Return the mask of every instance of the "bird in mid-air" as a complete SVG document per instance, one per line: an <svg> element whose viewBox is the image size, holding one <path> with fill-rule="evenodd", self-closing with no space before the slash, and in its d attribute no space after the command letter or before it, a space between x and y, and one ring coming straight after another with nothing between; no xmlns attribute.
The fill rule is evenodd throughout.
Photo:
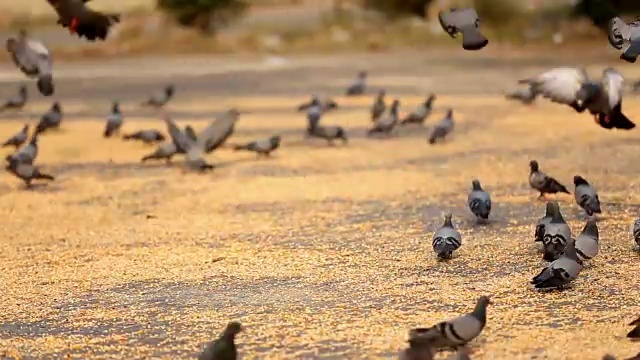
<svg viewBox="0 0 640 360"><path fill-rule="evenodd" d="M471 8L453 8L448 11L440 11L438 15L439 22L444 30L453 38L455 38L457 34L462 34L462 45L464 50L479 50L485 47L490 42L479 30L479 26L480 22L479 17L475 9Z"/></svg>
<svg viewBox="0 0 640 360"><path fill-rule="evenodd" d="M48 48L40 41L28 38L26 30L21 29L17 37L9 37L6 42L6 47L15 65L29 78L37 78L37 86L41 94L45 96L51 96L54 92L54 88L52 72L52 59Z"/></svg>
<svg viewBox="0 0 640 360"><path fill-rule="evenodd" d="M95 41L96 39L105 40L107 37L111 26L120 21L120 14L114 13L106 13L95 11L85 5L89 0L47 0L57 13L58 19L57 23L65 28L68 28L71 34L75 34L81 38L83 37L90 41Z"/></svg>
<svg viewBox="0 0 640 360"><path fill-rule="evenodd" d="M622 53L619 58L630 63L635 63L640 52L640 18L628 23L618 17L613 17L608 23L607 29L608 31L608 38L610 45L618 50L622 50Z"/></svg>

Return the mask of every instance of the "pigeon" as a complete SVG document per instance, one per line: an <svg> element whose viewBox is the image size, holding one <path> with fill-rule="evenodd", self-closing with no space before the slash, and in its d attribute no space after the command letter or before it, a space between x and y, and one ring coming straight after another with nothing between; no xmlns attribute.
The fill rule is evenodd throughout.
<svg viewBox="0 0 640 360"><path fill-rule="evenodd" d="M629 326L635 326L635 328L630 331L627 335L628 338L636 339L640 339L640 317L638 317L638 318L630 323Z"/></svg>
<svg viewBox="0 0 640 360"><path fill-rule="evenodd" d="M178 153L176 146L173 142L167 142L162 144L153 152L145 156L141 160L141 162L145 162L148 160L160 160L164 159L167 164L171 163L173 156Z"/></svg>
<svg viewBox="0 0 640 360"><path fill-rule="evenodd" d="M383 115L386 110L387 105L386 107L385 97L386 93L384 90L380 90L377 96L376 97L371 109L371 122L375 122Z"/></svg>
<svg viewBox="0 0 640 360"><path fill-rule="evenodd" d="M17 37L11 37L7 40L6 45L8 51L11 55L13 61L18 68L28 77L33 78L37 78L37 87L41 94L45 96L51 96L54 92L54 87L52 71L52 61L49 49L41 42L33 39L28 39L26 30L21 29Z"/></svg>
<svg viewBox="0 0 640 360"><path fill-rule="evenodd" d="M486 324L486 318L487 306L492 303L489 296L480 296L477 301L474 310L470 313L455 318L450 320L441 322L429 328L420 328L412 329L412 338L422 342L428 343L436 350L448 348L459 348L464 346L478 336L482 331Z"/></svg>
<svg viewBox="0 0 640 360"><path fill-rule="evenodd" d="M360 71L355 81L347 88L346 93L347 96L353 96L360 95L364 94L364 93L366 89L366 82L368 75L369 74L365 71Z"/></svg>
<svg viewBox="0 0 640 360"><path fill-rule="evenodd" d="M319 138L327 140L328 144L333 147L335 139L340 139L343 145L344 144L348 143L348 139L347 135L345 131L342 127L338 126L318 126L311 130L308 129L307 136L315 138Z"/></svg>
<svg viewBox="0 0 640 360"><path fill-rule="evenodd" d="M485 221L488 219L491 209L491 199L489 193L482 189L480 182L476 178L472 182L472 190L468 196L468 205L473 214L477 217L478 221Z"/></svg>
<svg viewBox="0 0 640 360"><path fill-rule="evenodd" d="M18 148L28 139L29 127L31 127L27 124L25 125L24 125L21 131L15 134L8 139L3 143L2 142L2 147L5 147L12 146L17 149Z"/></svg>
<svg viewBox="0 0 640 360"><path fill-rule="evenodd" d="M557 289L562 288L577 278L582 268L580 261L576 253L575 244L573 240L569 239L565 250L560 257L548 264L538 275L533 278L531 282L535 287L537 289Z"/></svg>
<svg viewBox="0 0 640 360"><path fill-rule="evenodd" d="M577 204L582 208L583 208L588 216L591 216L595 213L600 214L601 212L600 202L596 191L585 179L578 175L575 175L573 181L575 186L574 195Z"/></svg>
<svg viewBox="0 0 640 360"><path fill-rule="evenodd" d="M32 164L20 162L19 159L14 158L9 160L9 164L4 168L9 172L15 176L23 180L28 188L33 180L47 180L52 181L56 179L53 176L40 172L40 170Z"/></svg>
<svg viewBox="0 0 640 360"><path fill-rule="evenodd" d="M446 116L436 125L431 134L429 138L429 144L435 144L438 139L444 139L447 135L453 131L454 127L453 111L452 109L448 109Z"/></svg>
<svg viewBox="0 0 640 360"><path fill-rule="evenodd" d="M454 227L452 223L452 214L446 214L444 222L441 228L437 230L432 239L432 244L434 251L440 259L449 259L452 257L452 253L460 247L462 243L460 234Z"/></svg>
<svg viewBox="0 0 640 360"><path fill-rule="evenodd" d="M526 105L530 105L534 102L538 95L537 91L534 91L533 86L529 85L529 86L509 92L504 95L507 100L516 100Z"/></svg>
<svg viewBox="0 0 640 360"><path fill-rule="evenodd" d="M640 245L640 218L639 218L634 221L634 222L632 230L632 234L635 241L638 245L639 247Z"/></svg>
<svg viewBox="0 0 640 360"><path fill-rule="evenodd" d="M119 106L119 102L113 102L112 107L111 114L107 118L104 134L103 135L106 139L117 133L119 133L121 127L123 123L123 116Z"/></svg>
<svg viewBox="0 0 640 360"><path fill-rule="evenodd" d="M195 131L190 125L186 125L183 131L185 135L193 141L196 141L197 139L197 135Z"/></svg>
<svg viewBox="0 0 640 360"><path fill-rule="evenodd" d="M195 142L199 141L202 138L205 142L205 153L209 154L223 145L231 136L235 130L235 125L239 119L241 114L246 114L247 112L242 112L234 108L232 108L217 116L214 121L210 123L207 127L197 134Z"/></svg>
<svg viewBox="0 0 640 360"><path fill-rule="evenodd" d="M143 106L148 106L159 109L165 106L172 98L175 92L175 88L172 84L165 87L162 93L153 95L146 101L141 104Z"/></svg>
<svg viewBox="0 0 640 360"><path fill-rule="evenodd" d="M550 261L556 260L565 249L571 238L571 231L563 217L556 202L550 209L552 212L551 220L545 225L543 238L542 242L544 247L544 253L543 260Z"/></svg>
<svg viewBox="0 0 640 360"><path fill-rule="evenodd" d="M185 165L188 169L202 172L214 169L214 166L206 162L203 157L205 153L207 142L210 137L208 130L205 129L202 136L198 136L196 141L191 140L188 136L183 133L179 129L173 120L166 114L163 119L167 125L168 131L179 153L185 153Z"/></svg>
<svg viewBox="0 0 640 360"><path fill-rule="evenodd" d="M595 219L590 219L586 224L583 229L581 233L575 240L575 249L578 257L580 261L584 263L584 262L592 259L598 254L599 250L599 233L597 225Z"/></svg>
<svg viewBox="0 0 640 360"><path fill-rule="evenodd" d="M95 41L96 39L105 40L112 25L120 21L120 15L113 13L104 13L92 10L84 4L91 0L47 0L57 13L58 19L57 23L65 28L68 28L71 34L75 34L80 38L84 37L90 41Z"/></svg>
<svg viewBox="0 0 640 360"><path fill-rule="evenodd" d="M619 58L630 63L635 63L640 52L640 19L627 23L619 17L615 17L609 20L607 28L609 44L617 50L622 50L622 53Z"/></svg>
<svg viewBox="0 0 640 360"><path fill-rule="evenodd" d="M568 105L580 114L588 109L597 124L606 129L616 129L631 130L636 125L622 113L622 92L624 84L624 78L618 71L612 68L603 69L602 78L599 82L590 80L585 68L560 67L548 71L536 77L520 80L520 83L530 85L533 92L549 99L553 102Z"/></svg>
<svg viewBox="0 0 640 360"><path fill-rule="evenodd" d="M538 220L536 227L534 236L540 252L544 252L543 239L544 239L545 229L546 225L550 223L555 213L560 213L559 204L555 201L547 202L546 207L545 216Z"/></svg>
<svg viewBox="0 0 640 360"><path fill-rule="evenodd" d="M318 100L322 111L325 112L336 109L339 107L337 103L332 99L329 98L325 98L321 100ZM313 96L312 99L308 102L302 104L297 107L297 112L305 111L311 106L313 105Z"/></svg>
<svg viewBox="0 0 640 360"><path fill-rule="evenodd" d="M235 342L235 337L244 329L239 322L230 322L226 327L224 331L219 338L213 341L207 345L203 352L199 355L198 360L236 360L238 357L238 353Z"/></svg>
<svg viewBox="0 0 640 360"><path fill-rule="evenodd" d="M431 94L420 107L411 113L401 121L400 125L414 124L418 124L422 125L431 113L433 109L433 103L436 98L435 94Z"/></svg>
<svg viewBox="0 0 640 360"><path fill-rule="evenodd" d="M539 191L540 193L539 199L544 199L546 194L555 194L559 192L564 193L570 194L570 193L565 186L561 184L555 179L540 171L538 162L535 160L531 160L529 165L530 169L529 183L532 188Z"/></svg>
<svg viewBox="0 0 640 360"><path fill-rule="evenodd" d="M36 133L31 136L30 142L22 147L17 151L13 154L7 155L5 159L9 162L16 160L21 163L32 164L38 154L38 137Z"/></svg>
<svg viewBox="0 0 640 360"><path fill-rule="evenodd" d="M256 152L260 156L270 156L270 153L279 148L281 139L280 135L276 135L269 138L261 139L256 141L250 142L246 144L234 146L234 150L238 151L241 150L246 150Z"/></svg>
<svg viewBox="0 0 640 360"><path fill-rule="evenodd" d="M318 127L323 113L322 106L319 99L314 96L311 101L311 103L306 112L307 122L308 123L307 128L307 133L311 133L316 127Z"/></svg>
<svg viewBox="0 0 640 360"><path fill-rule="evenodd" d="M394 129L398 122L399 114L398 115L400 102L396 98L392 104L388 116L383 116L377 119L373 127L368 131L368 135L379 133L388 134Z"/></svg>
<svg viewBox="0 0 640 360"><path fill-rule="evenodd" d="M472 51L484 48L490 42L485 36L480 33L479 28L480 21L476 10L472 8L453 8L448 11L440 11L438 15L439 22L444 30L454 39L458 33L462 34L463 39L462 42L463 49Z"/></svg>
<svg viewBox="0 0 640 360"><path fill-rule="evenodd" d="M153 129L148 129L146 130L141 130L131 134L124 135L122 138L125 140L139 140L145 143L150 144L156 142L160 142L165 140L167 138L157 130Z"/></svg>
<svg viewBox="0 0 640 360"><path fill-rule="evenodd" d="M35 129L36 134L40 134L50 129L58 129L61 123L63 116L62 109L60 103L56 101L48 111L43 114L40 120Z"/></svg>
<svg viewBox="0 0 640 360"><path fill-rule="evenodd" d="M1 107L0 105L0 111L2 111L10 109L15 110L19 110L23 108L27 101L28 96L27 89L25 85L21 85L19 89L18 97L7 100Z"/></svg>

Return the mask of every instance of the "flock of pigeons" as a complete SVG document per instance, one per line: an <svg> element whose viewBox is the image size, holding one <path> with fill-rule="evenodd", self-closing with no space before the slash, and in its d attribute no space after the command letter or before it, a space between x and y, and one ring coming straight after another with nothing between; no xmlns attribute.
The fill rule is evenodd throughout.
<svg viewBox="0 0 640 360"><path fill-rule="evenodd" d="M556 201L547 202L545 215L537 223L534 234L535 242L548 265L530 281L538 289L561 289L576 279L585 264L599 253L599 231L594 215L602 212L596 190L580 175L573 178L575 200L586 212L588 219L581 233L574 239ZM538 76L520 81L526 88L506 95L530 105L538 95L569 106L581 113L587 109L602 128L631 130L636 125L624 115L621 109L623 78L619 71L609 68L604 70L600 81L590 80L584 68L555 68ZM182 129L161 109L173 98L176 89L171 84L160 94L152 97L143 104L161 110L170 141L159 130L147 129L124 135L123 140L137 140L147 143L162 142L155 151L143 157L142 162L153 159L170 161L175 154L184 154L186 168L200 171L214 169L213 165L206 162L203 156L221 147L232 134L241 112L236 109L227 110L198 134L189 125ZM405 359L432 359L434 351L455 349L452 359L470 359L466 345L480 334L486 323L486 310L491 301L490 296L480 296L472 312L427 328L412 329L409 333L409 346L400 356ZM54 180L54 176L41 172L34 164L38 151L38 137L52 129L59 128L63 118L61 103L55 102L43 116L30 137L28 125L3 143L3 147L15 147L16 151L6 157L8 171L24 181L29 186L33 180ZM51 96L55 92L51 54L43 43L29 38L25 30L7 40L7 49L16 65L27 77L37 78L37 87L42 95ZM106 39L110 26L120 21L120 15L97 12L85 6L88 0L48 0L58 14L58 23L74 34L92 41ZM390 134L396 126L423 125L432 112L436 96L432 93L417 109L401 119L399 115L400 101L396 99L387 107L384 90L377 94L371 109L372 126L368 132L369 136ZM479 16L473 8L461 8L439 12L439 23L450 36L462 35L462 47L466 50L480 50L490 41L479 32ZM335 125L321 125L320 121L325 113L339 107L334 101L313 96L310 102L300 105L298 111L306 111L307 123L306 136L324 139L331 145L336 140L348 143L348 136L342 127ZM633 63L640 52L640 21L626 23L618 17L610 20L609 39L611 45L623 51L622 58ZM219 338L207 345L198 359L204 360L237 359L235 336L243 330L239 322L230 322ZM454 227L451 214L446 214L442 227L433 235L432 246L439 259L449 260L462 244L461 234ZM540 170L538 161L530 161L530 185L544 198L546 194L569 193L566 187ZM491 211L491 198L478 181L473 179L467 205L480 223L487 221ZM235 150L252 151L266 157L280 146L280 135L233 146ZM454 129L453 110L449 108L445 117L433 127L428 140L431 145L447 137ZM105 124L104 138L119 134L124 118L116 101ZM365 94L367 74L364 70L347 90L347 96ZM27 101L27 88L22 85L17 98L6 102L0 109L21 109ZM626 335L633 339L640 339L640 317L629 325L636 327ZM634 222L633 237L640 247L640 218ZM602 359L615 359L608 354ZM640 359L640 354L629 359Z"/></svg>

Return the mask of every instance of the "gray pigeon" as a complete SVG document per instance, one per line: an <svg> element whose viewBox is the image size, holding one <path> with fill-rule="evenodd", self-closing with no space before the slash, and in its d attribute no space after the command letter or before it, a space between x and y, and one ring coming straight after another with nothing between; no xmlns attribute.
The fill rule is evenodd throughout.
<svg viewBox="0 0 640 360"><path fill-rule="evenodd" d="M575 240L575 250L580 261L584 263L584 262L592 259L598 254L599 250L599 231L595 219L590 219L586 224L583 229L581 233Z"/></svg>
<svg viewBox="0 0 640 360"><path fill-rule="evenodd" d="M281 139L280 135L276 135L269 138L262 139L245 144L239 145L234 146L234 150L238 151L241 150L246 150L256 152L260 156L269 156L271 152L279 148Z"/></svg>
<svg viewBox="0 0 640 360"><path fill-rule="evenodd" d="M321 104L319 99L315 95L311 101L310 105L307 109L306 115L307 119L307 134L311 134L319 125L323 112Z"/></svg>
<svg viewBox="0 0 640 360"><path fill-rule="evenodd" d="M365 93L366 87L366 82L368 74L366 71L360 71L355 81L347 88L346 95L349 96L361 95Z"/></svg>
<svg viewBox="0 0 640 360"><path fill-rule="evenodd" d="M472 8L453 8L448 11L440 11L438 15L439 22L444 30L454 39L458 33L462 34L463 40L462 45L464 50L479 50L485 47L490 42L485 36L480 33L479 28L480 21L476 10Z"/></svg>
<svg viewBox="0 0 640 360"><path fill-rule="evenodd" d="M170 117L165 114L164 119L173 142L175 145L179 153L185 153L185 165L188 169L202 172L214 169L214 166L208 163L204 160L204 156L207 144L210 137L206 134L206 128L204 136L198 136L197 140L194 141L180 131L176 124Z"/></svg>
<svg viewBox="0 0 640 360"><path fill-rule="evenodd" d="M632 233L634 239L636 243L640 246L640 218L639 218L634 221Z"/></svg>
<svg viewBox="0 0 640 360"><path fill-rule="evenodd" d="M385 97L386 93L384 90L380 90L378 94L375 99L371 109L371 122L375 122L383 115L386 110L387 106L386 107Z"/></svg>
<svg viewBox="0 0 640 360"><path fill-rule="evenodd" d="M460 234L454 227L452 223L452 214L446 214L444 222L441 228L437 230L432 239L432 244L434 251L440 259L450 259L454 251L460 247L462 243Z"/></svg>
<svg viewBox="0 0 640 360"><path fill-rule="evenodd" d="M15 134L5 141L1 146L4 147L12 146L17 149L18 148L28 139L29 127L28 123L24 125L21 131Z"/></svg>
<svg viewBox="0 0 640 360"><path fill-rule="evenodd" d="M439 323L430 328L418 328L411 330L411 338L430 344L434 350L450 348L458 348L464 346L478 336L482 331L486 324L487 306L492 303L489 296L482 296L478 298L475 308L472 312L444 322Z"/></svg>
<svg viewBox="0 0 640 360"><path fill-rule="evenodd" d="M549 99L553 102L568 105L581 114L587 108L597 124L606 129L615 128L629 130L634 128L635 124L622 113L622 92L624 84L624 78L619 72L611 68L604 69L600 82L590 80L584 68L561 67L550 70L533 78L519 80L523 84L529 84L535 93Z"/></svg>
<svg viewBox="0 0 640 360"><path fill-rule="evenodd" d="M41 94L45 96L51 96L54 92L54 87L52 71L52 61L50 53L48 49L42 42L28 38L26 30L21 29L17 37L10 37L6 43L6 47L11 56L14 63L24 74L31 78L37 77L37 86Z"/></svg>
<svg viewBox="0 0 640 360"><path fill-rule="evenodd" d="M224 331L219 338L213 341L207 345L203 352L199 355L198 360L235 360L238 358L238 354L235 342L235 337L244 329L239 322L231 322L226 327Z"/></svg>
<svg viewBox="0 0 640 360"><path fill-rule="evenodd" d="M111 114L107 117L107 121L103 135L106 139L119 132L121 127L123 123L123 116L119 106L119 102L113 102Z"/></svg>
<svg viewBox="0 0 640 360"><path fill-rule="evenodd" d="M400 102L396 98L393 102L390 108L388 116L383 116L377 119L373 127L368 131L368 135L379 133L388 134L394 129L397 124L399 120L399 108Z"/></svg>
<svg viewBox="0 0 640 360"><path fill-rule="evenodd" d="M145 156L141 160L141 162L145 162L148 160L160 160L164 159L167 164L171 163L173 156L178 153L176 146L173 142L167 142L162 144L153 152Z"/></svg>
<svg viewBox="0 0 640 360"><path fill-rule="evenodd" d="M5 168L8 172L19 178L24 181L27 187L30 187L33 180L47 180L51 181L56 179L52 176L44 173L42 173L39 169L33 165L28 163L24 163L15 158L9 159L9 164Z"/></svg>
<svg viewBox="0 0 640 360"><path fill-rule="evenodd" d="M401 121L400 125L414 124L418 124L423 125L425 121L431 113L433 109L433 103L436 98L435 94L431 94L416 110L411 113Z"/></svg>
<svg viewBox="0 0 640 360"><path fill-rule="evenodd" d="M529 86L512 91L505 94L505 98L508 100L516 100L526 105L530 105L534 102L538 95L536 91L535 92L530 84Z"/></svg>
<svg viewBox="0 0 640 360"><path fill-rule="evenodd" d="M539 163L535 160L531 160L529 164L530 170L529 183L532 188L540 192L539 199L544 199L546 194L555 194L559 192L570 194L570 193L565 186L561 184L555 179L549 176L545 173L541 171L539 167Z"/></svg>
<svg viewBox="0 0 640 360"><path fill-rule="evenodd" d="M152 144L152 143L164 141L166 139L164 135L157 130L153 129L145 129L147 130L142 130L129 134L123 135L123 140L139 140L147 144Z"/></svg>
<svg viewBox="0 0 640 360"><path fill-rule="evenodd" d="M555 201L551 201L546 203L546 209L544 217L538 220L535 231L534 237L539 251L544 253L544 247L543 243L546 225L550 223L554 213L560 213L559 204Z"/></svg>
<svg viewBox="0 0 640 360"><path fill-rule="evenodd" d="M568 243L571 239L571 232L570 228L565 221L556 203L556 205L551 207L552 213L552 217L548 224L545 225L545 230L543 238L544 253L543 260L550 261L556 260L565 249Z"/></svg>
<svg viewBox="0 0 640 360"><path fill-rule="evenodd" d="M348 143L348 139L347 135L345 131L342 127L338 126L317 126L311 131L307 131L307 136L314 138L326 139L330 146L333 146L336 139L340 139L343 145L344 144Z"/></svg>
<svg viewBox="0 0 640 360"><path fill-rule="evenodd" d="M622 50L621 59L631 63L635 63L637 58L640 53L640 22L638 19L629 23L627 23L619 17L613 17L608 24L608 38L610 45L618 50Z"/></svg>
<svg viewBox="0 0 640 360"><path fill-rule="evenodd" d="M435 144L438 139L444 139L447 135L453 131L454 127L453 110L449 108L445 117L436 125L431 134L429 138L429 144Z"/></svg>
<svg viewBox="0 0 640 360"><path fill-rule="evenodd" d="M561 256L549 264L536 276L532 279L531 283L534 284L536 289L556 289L561 288L573 281L579 274L582 269L582 266L576 252L574 240L569 239L565 250Z"/></svg>
<svg viewBox="0 0 640 360"><path fill-rule="evenodd" d="M9 110L9 109L14 110L18 110L22 109L28 100L28 96L27 89L25 85L21 85L19 89L18 96L17 98L13 98L8 100L0 107L0 111Z"/></svg>
<svg viewBox="0 0 640 360"><path fill-rule="evenodd" d="M30 142L19 149L13 154L5 156L8 162L15 160L21 163L32 164L36 158L38 154L38 137L36 133L31 136Z"/></svg>
<svg viewBox="0 0 640 360"><path fill-rule="evenodd" d="M162 93L152 95L150 98L141 104L143 106L147 106L155 108L161 108L165 106L173 97L175 92L175 88L172 83L164 88Z"/></svg>
<svg viewBox="0 0 640 360"><path fill-rule="evenodd" d="M324 98L320 100L318 97L319 102L322 112L327 112L331 110L337 109L339 106L333 99L325 97ZM312 99L308 102L299 105L297 109L299 112L307 110L309 107L313 105L313 96Z"/></svg>
<svg viewBox="0 0 640 360"><path fill-rule="evenodd" d="M45 132L51 129L59 129L61 122L63 118L63 114L62 109L60 103L56 101L48 111L43 114L38 123L35 130L36 134L40 134Z"/></svg>
<svg viewBox="0 0 640 360"><path fill-rule="evenodd" d="M490 214L491 208L491 199L489 193L482 189L480 182L476 178L472 182L472 190L468 196L468 205L473 214L477 217L478 221L487 221Z"/></svg>
<svg viewBox="0 0 640 360"><path fill-rule="evenodd" d="M576 202L581 208L583 208L588 216L591 216L595 213L600 214L601 212L600 202L596 191L585 179L578 175L574 175L573 181L575 186L574 195Z"/></svg>

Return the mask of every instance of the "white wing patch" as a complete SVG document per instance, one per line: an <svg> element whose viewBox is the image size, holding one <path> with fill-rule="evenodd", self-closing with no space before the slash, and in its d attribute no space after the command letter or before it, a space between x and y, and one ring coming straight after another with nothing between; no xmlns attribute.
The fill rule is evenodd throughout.
<svg viewBox="0 0 640 360"><path fill-rule="evenodd" d="M39 55L43 55L48 57L50 56L50 52L49 51L43 43L39 41L29 39L28 41L27 39L27 46L33 51Z"/></svg>
<svg viewBox="0 0 640 360"><path fill-rule="evenodd" d="M540 92L544 97L549 99L554 102L565 104L570 104L575 101L577 93L583 84L588 81L587 73L582 69L578 68L570 68L556 68L542 74L532 80L531 83L536 91Z"/></svg>
<svg viewBox="0 0 640 360"><path fill-rule="evenodd" d="M621 102L622 96L622 91L624 83L624 79L621 73L616 70L611 68L608 68L603 71L601 85L607 97L607 102L610 109L614 108L617 104Z"/></svg>

